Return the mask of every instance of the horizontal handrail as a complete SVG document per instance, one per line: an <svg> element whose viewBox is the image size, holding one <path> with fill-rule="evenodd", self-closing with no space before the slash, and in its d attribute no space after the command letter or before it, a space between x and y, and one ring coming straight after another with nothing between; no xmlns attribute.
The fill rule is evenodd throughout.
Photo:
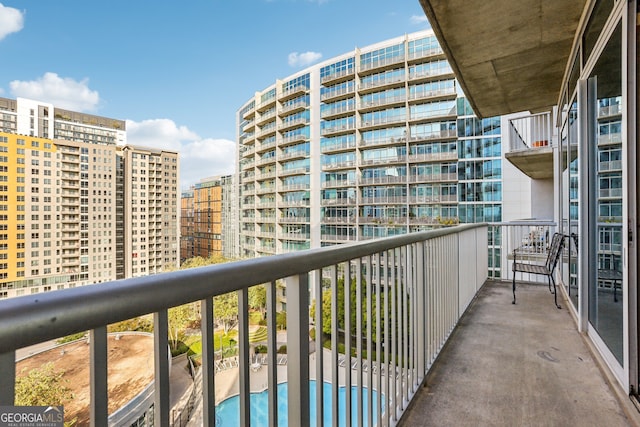
<svg viewBox="0 0 640 427"><path fill-rule="evenodd" d="M421 232L350 244L308 250L267 257L201 267L149 276L126 279L101 284L67 289L41 294L27 295L0 301L0 353L61 337L192 302L205 299L283 278L307 273L314 270L370 255L393 248L484 226L487 224L471 224L461 226Z"/></svg>

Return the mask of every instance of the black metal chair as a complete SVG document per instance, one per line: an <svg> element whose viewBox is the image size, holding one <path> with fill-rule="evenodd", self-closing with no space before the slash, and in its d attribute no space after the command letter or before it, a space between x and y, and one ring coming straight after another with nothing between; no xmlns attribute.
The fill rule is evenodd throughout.
<svg viewBox="0 0 640 427"><path fill-rule="evenodd" d="M538 264L530 261L524 262L518 262L518 253L522 251L521 247L513 250L513 262L512 266L513 276L513 304L516 304L516 282L515 273L518 272L548 276L549 291L553 293L555 306L559 309L561 308L557 301L557 292L555 280L553 276L556 267L561 253L563 249L565 236L559 233L554 233L548 252L546 260L544 264ZM553 289L551 286L553 282Z"/></svg>

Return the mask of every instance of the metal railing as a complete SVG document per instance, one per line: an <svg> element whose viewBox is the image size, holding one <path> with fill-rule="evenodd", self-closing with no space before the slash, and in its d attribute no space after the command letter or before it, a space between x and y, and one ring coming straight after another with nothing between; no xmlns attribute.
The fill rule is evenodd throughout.
<svg viewBox="0 0 640 427"><path fill-rule="evenodd" d="M310 378L316 379L316 425L324 425L324 381L331 382L331 425L337 425L340 418L351 420L353 415L363 421L365 410L369 420L377 419L377 426L396 425L464 311L487 278L487 224L475 224L223 264L9 299L0 302L0 405L12 405L14 401L16 349L90 329L90 409L92 426L107 426L107 325L153 312L154 334L154 425L170 425L168 330L168 308L199 301L201 312L203 426L215 425L215 386L213 297L235 291L238 297L239 425L250 425L250 375L248 289L254 285L267 284L267 361L268 416L270 425L278 425L277 395L276 312L276 281L282 280L286 286L288 414L288 425L310 425ZM315 307L315 354L310 355L310 306ZM338 405L341 382L358 397L353 400L350 392L344 393L345 405ZM345 302L337 301L340 287L344 290ZM329 321L322 315L331 312ZM324 334L325 324L331 332ZM365 396L365 383L370 390ZM328 292L331 298L322 298Z"/></svg>
<svg viewBox="0 0 640 427"><path fill-rule="evenodd" d="M552 136L552 120L550 112L545 112L512 119L509 120L509 128L510 150L514 150L531 149L547 147L553 145Z"/></svg>

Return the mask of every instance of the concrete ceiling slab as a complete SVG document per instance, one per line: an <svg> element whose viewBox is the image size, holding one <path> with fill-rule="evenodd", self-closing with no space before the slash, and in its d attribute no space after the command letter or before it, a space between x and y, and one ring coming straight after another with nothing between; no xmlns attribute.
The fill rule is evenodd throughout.
<svg viewBox="0 0 640 427"><path fill-rule="evenodd" d="M470 2L466 0L419 0L442 46L471 105L480 117L488 117L529 110L536 111L547 109L557 103L563 76L575 35L586 0L539 0L525 1L503 0L487 0L480 2Z"/></svg>

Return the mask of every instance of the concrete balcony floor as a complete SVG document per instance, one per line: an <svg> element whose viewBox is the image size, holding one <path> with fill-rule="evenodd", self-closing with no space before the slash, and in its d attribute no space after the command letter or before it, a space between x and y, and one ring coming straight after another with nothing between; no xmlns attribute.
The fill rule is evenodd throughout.
<svg viewBox="0 0 640 427"><path fill-rule="evenodd" d="M518 304L511 305L511 283L487 282L460 321L429 374L423 388L418 392L401 422L405 426L621 426L638 425L638 413L626 396L616 396L584 339L577 331L574 321L563 300L561 311L555 308L552 296L544 285L519 284L517 290Z"/></svg>

